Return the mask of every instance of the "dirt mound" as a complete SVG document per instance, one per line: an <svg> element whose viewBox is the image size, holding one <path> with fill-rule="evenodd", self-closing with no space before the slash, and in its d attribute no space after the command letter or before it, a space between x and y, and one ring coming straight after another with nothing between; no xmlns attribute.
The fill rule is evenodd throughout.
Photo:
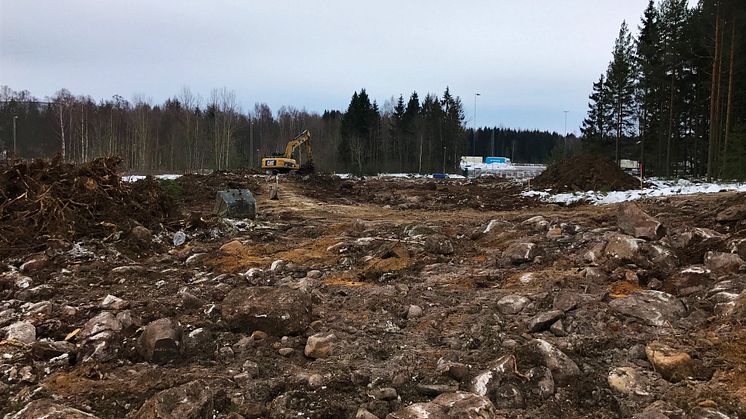
<svg viewBox="0 0 746 419"><path fill-rule="evenodd" d="M621 191L639 188L639 181L634 177L624 172L612 161L602 157L590 155L585 155L559 161L552 164L541 174L532 181L532 186L536 189L550 189L554 192L567 192L595 190L600 191Z"/></svg>
<svg viewBox="0 0 746 419"><path fill-rule="evenodd" d="M139 224L152 229L176 213L176 204L168 195L164 194L158 182L150 178L131 184L122 181L116 170L121 161L119 157L104 157L79 165L64 163L58 156L50 160L18 161L8 163L0 169L0 243L1 253L37 249L44 249L46 238L59 238L73 240L83 237L106 237L118 231L126 231Z"/></svg>
<svg viewBox="0 0 746 419"><path fill-rule="evenodd" d="M180 186L179 197L185 206L192 207L197 207L203 211L208 211L214 204L216 191L227 189L248 189L255 195L261 194L261 186L258 180L252 176L256 171L218 171L205 175L199 174L186 174L173 181Z"/></svg>

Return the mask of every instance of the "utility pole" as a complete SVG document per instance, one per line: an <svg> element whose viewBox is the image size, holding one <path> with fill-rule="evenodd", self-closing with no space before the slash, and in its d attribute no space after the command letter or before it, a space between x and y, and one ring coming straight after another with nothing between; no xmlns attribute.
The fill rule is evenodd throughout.
<svg viewBox="0 0 746 419"><path fill-rule="evenodd" d="M568 110L564 110L564 135L563 154L563 158L567 153L567 122Z"/></svg>
<svg viewBox="0 0 746 419"><path fill-rule="evenodd" d="M446 147L443 147L443 172L445 175L446 171Z"/></svg>
<svg viewBox="0 0 746 419"><path fill-rule="evenodd" d="M473 140L473 151L472 155L476 155L477 130L476 118L477 104L477 96L480 96L480 93L475 93L474 96L474 119L473 123L474 127Z"/></svg>
<svg viewBox="0 0 746 419"><path fill-rule="evenodd" d="M17 157L17 151L16 122L18 118L16 114L13 118L13 151L14 157Z"/></svg>
<svg viewBox="0 0 746 419"><path fill-rule="evenodd" d="M249 147L250 155L250 167L254 169L254 156L253 149L254 151L253 132L254 118L250 116L250 149Z"/></svg>

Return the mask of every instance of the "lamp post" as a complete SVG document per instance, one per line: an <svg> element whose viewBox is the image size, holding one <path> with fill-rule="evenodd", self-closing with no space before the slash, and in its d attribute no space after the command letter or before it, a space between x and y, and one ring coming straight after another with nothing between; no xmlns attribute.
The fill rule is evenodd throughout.
<svg viewBox="0 0 746 419"><path fill-rule="evenodd" d="M480 93L475 92L474 97L474 119L473 123L474 127L473 144L472 155L476 155L477 130L476 118L477 104L477 96L480 96Z"/></svg>
<svg viewBox="0 0 746 419"><path fill-rule="evenodd" d="M16 130L16 122L18 118L17 114L13 118L13 151L14 157L17 157L17 149Z"/></svg>

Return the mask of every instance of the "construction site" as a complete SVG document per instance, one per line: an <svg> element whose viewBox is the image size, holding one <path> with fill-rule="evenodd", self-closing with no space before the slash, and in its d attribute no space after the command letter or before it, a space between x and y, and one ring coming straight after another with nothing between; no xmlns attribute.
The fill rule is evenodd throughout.
<svg viewBox="0 0 746 419"><path fill-rule="evenodd" d="M746 194L738 190L645 198L602 205L590 201L554 202L546 197L574 191L621 191L639 189L639 180L600 160L589 157L551 167L530 182L491 175L463 178L353 176L237 171L123 179L115 157L75 165L59 160L7 161L0 171L0 411L7 418L534 418L542 417L729 418L746 417Z"/></svg>

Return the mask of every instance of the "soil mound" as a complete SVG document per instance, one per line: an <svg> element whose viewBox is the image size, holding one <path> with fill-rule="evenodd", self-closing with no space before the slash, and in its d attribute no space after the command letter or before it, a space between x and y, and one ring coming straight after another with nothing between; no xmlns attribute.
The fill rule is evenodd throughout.
<svg viewBox="0 0 746 419"><path fill-rule="evenodd" d="M597 156L585 155L558 161L552 164L541 174L532 180L532 187L536 189L550 189L554 192L569 192L594 190L599 191L621 191L639 188L639 180L623 171L611 160Z"/></svg>
<svg viewBox="0 0 746 419"><path fill-rule="evenodd" d="M227 189L248 189L255 195L261 194L261 186L259 181L253 176L257 171L246 170L241 171L218 171L208 174L186 174L173 181L180 186L181 190L179 194L181 200L185 206L194 207L196 206L203 211L209 211L214 204L216 191Z"/></svg>
<svg viewBox="0 0 746 419"><path fill-rule="evenodd" d="M0 243L1 253L43 249L46 245L46 239L55 238L74 240L84 237L107 237L119 231L126 231L139 224L151 229L158 228L161 223L176 214L176 204L161 188L157 180L150 178L130 184L122 182L116 168L122 160L118 157L104 157L79 165L65 163L57 156L50 160L19 161L9 162L0 168Z"/></svg>

